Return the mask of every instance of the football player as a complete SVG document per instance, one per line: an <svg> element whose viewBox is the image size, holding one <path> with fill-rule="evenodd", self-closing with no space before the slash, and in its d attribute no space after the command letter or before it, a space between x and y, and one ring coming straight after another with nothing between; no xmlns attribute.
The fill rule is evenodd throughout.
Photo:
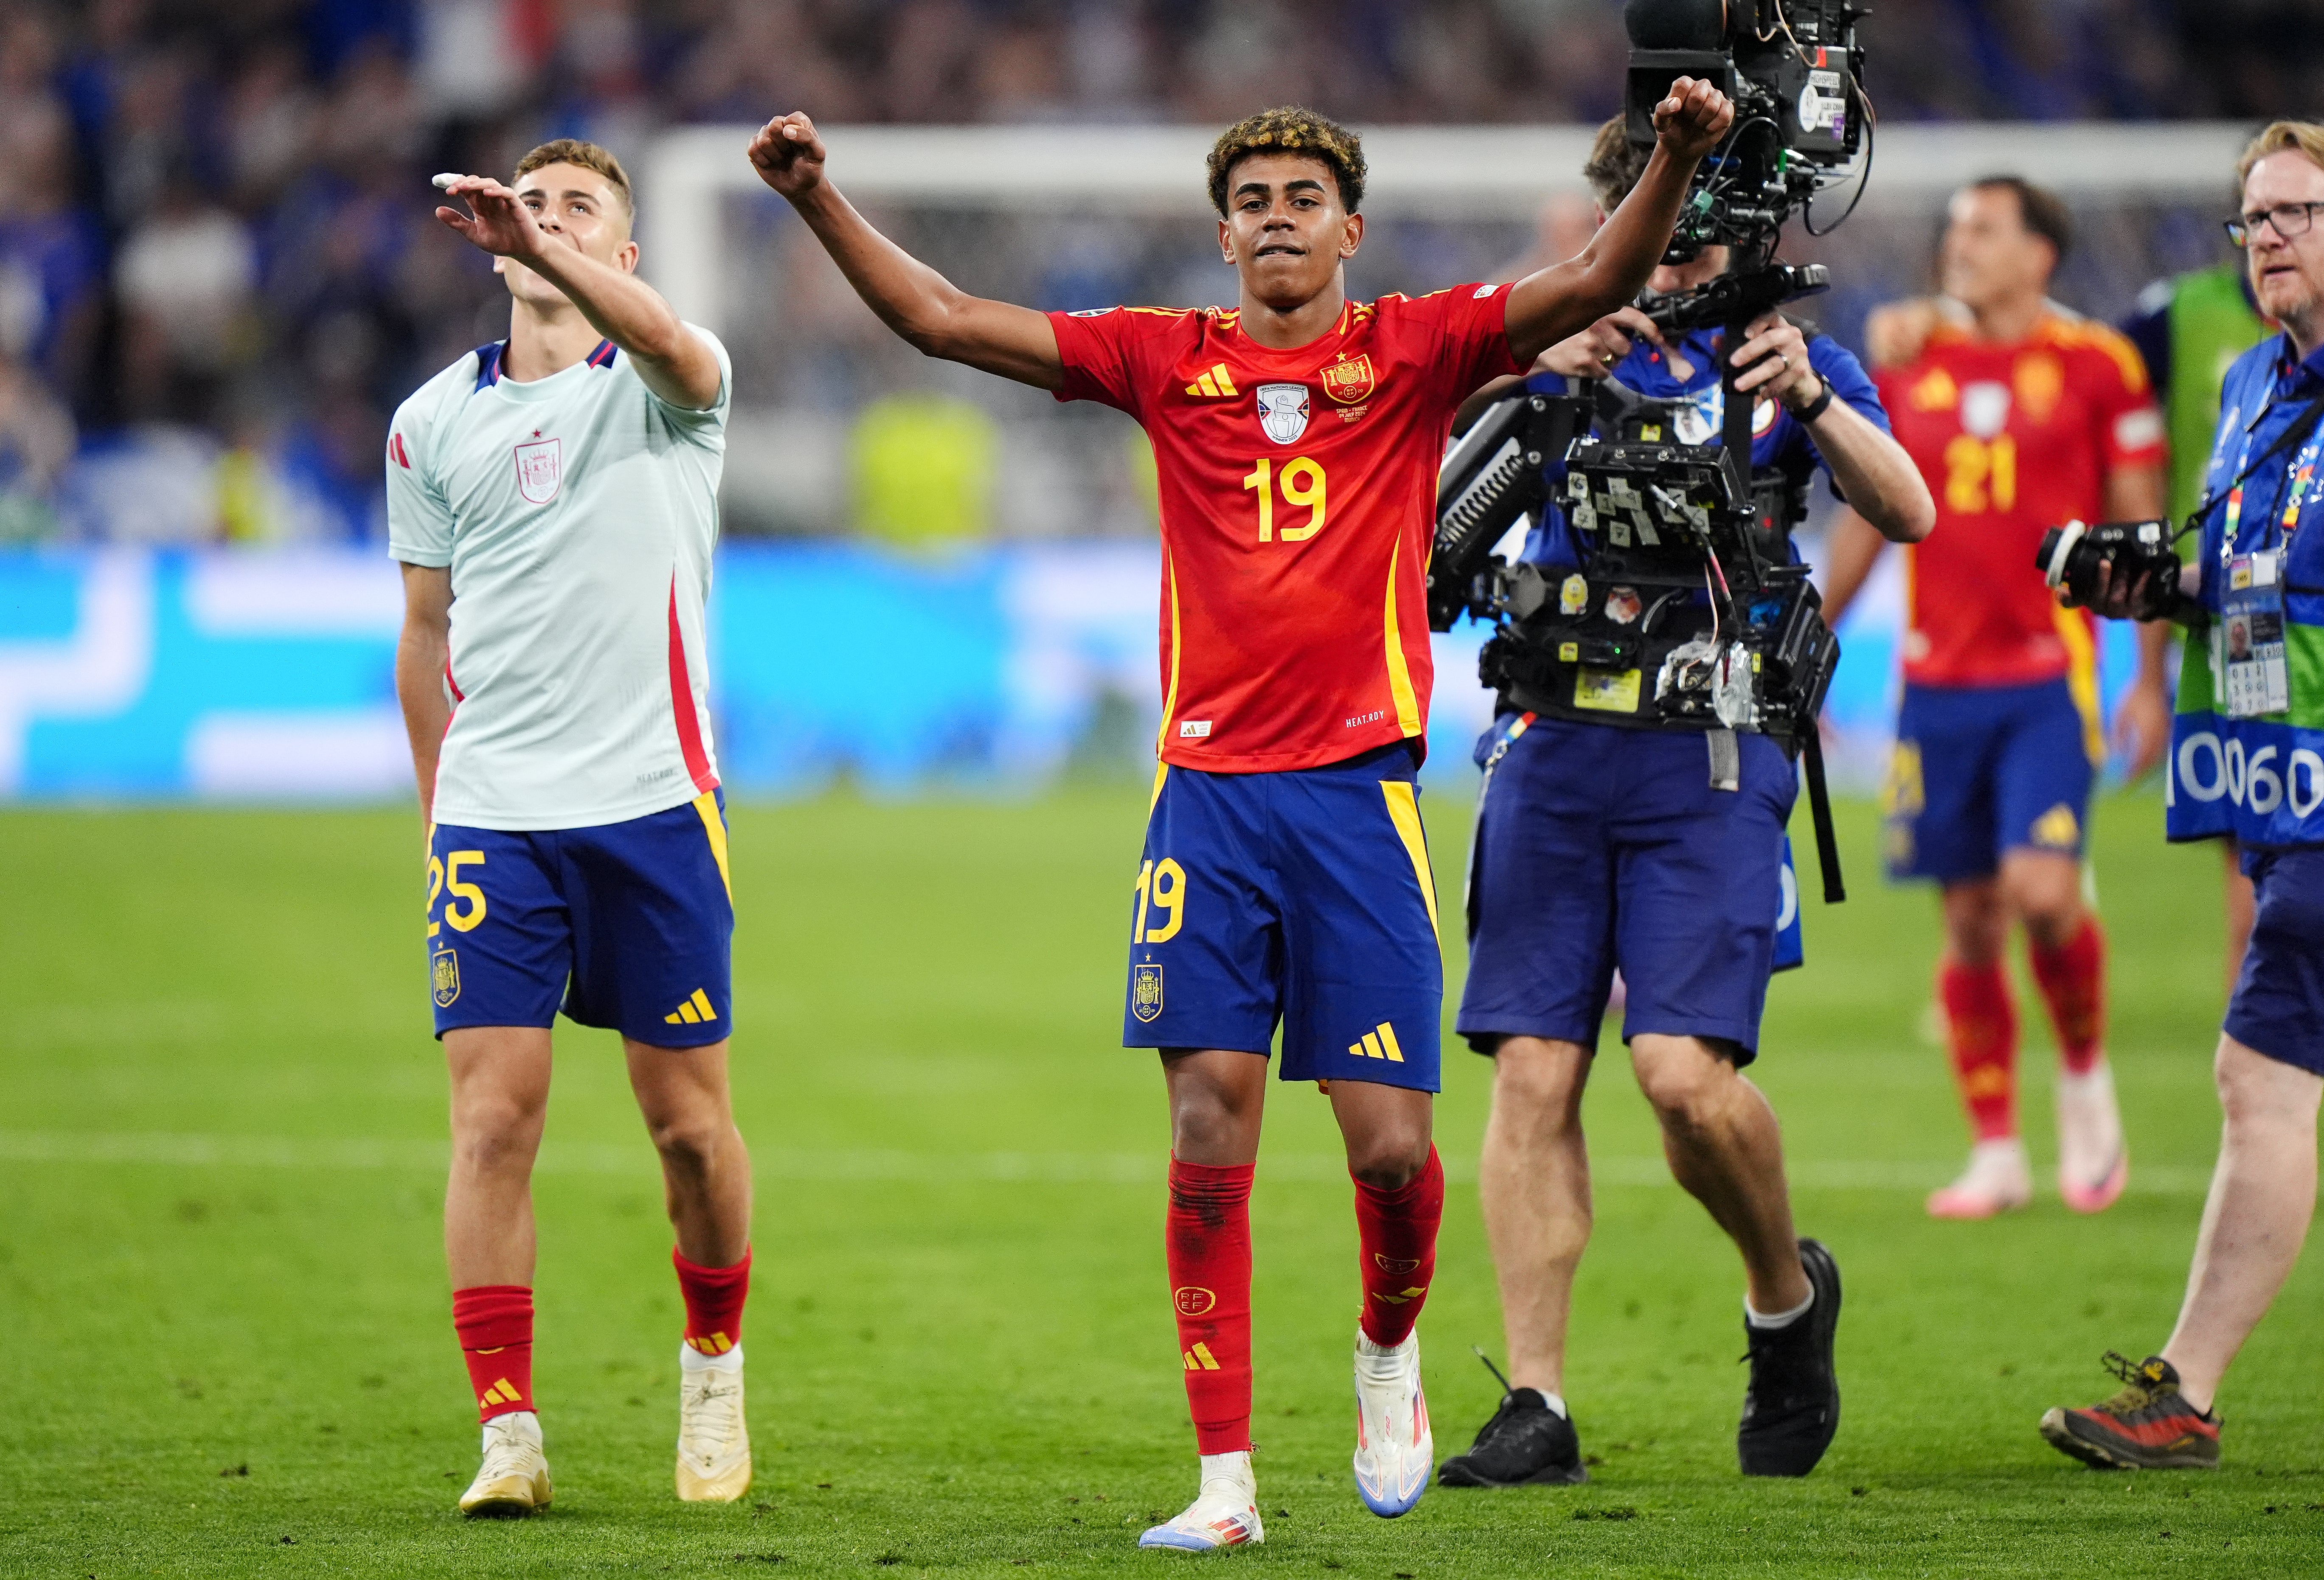
<svg viewBox="0 0 2324 1580"><path fill-rule="evenodd" d="M1431 1141L1443 981L1434 887L1416 798L1432 677L1425 591L1437 464L1461 401L1633 297L1664 250L1694 166L1730 125L1732 107L1711 85L1680 78L1654 113L1660 143L1638 187L1578 256L1504 286L1464 285L1418 299L1351 300L1343 271L1364 240L1362 150L1353 134L1304 108L1268 110L1226 131L1207 162L1221 257L1240 277L1237 308L1046 313L970 296L879 235L837 192L816 128L798 113L768 122L749 150L766 183L788 199L869 305L917 348L1137 418L1157 457L1164 570L1159 624L1164 711L1145 846L1131 886L1124 1044L1158 1049L1169 1100L1172 1154L1166 1247L1182 1365L1200 1455L1199 1495L1140 1545L1206 1550L1262 1539L1250 1458L1250 1242L1249 1211L1270 1046L1282 1027L1282 1077L1325 1083L1354 1178L1363 1296L1355 1347L1358 1492L1376 1514L1402 1515L1425 1490L1434 1457L1415 1329L1433 1274L1444 1178Z"/></svg>
<svg viewBox="0 0 2324 1580"><path fill-rule="evenodd" d="M428 936L436 1030L450 1068L453 1150L445 1226L455 1322L484 1420L482 1467L459 1505L468 1514L529 1514L552 1494L531 1382L535 1237L530 1179L549 1098L554 1017L621 1031L632 1090L661 1160L686 1317L676 1489L687 1501L733 1501L751 1484L739 1331L749 1273L750 1170L728 1095L732 910L724 817L710 735L704 620L732 380L724 350L636 277L631 186L617 159L595 144L559 139L526 155L512 186L484 176L442 177L441 221L492 256L512 295L511 330L431 378L396 411L386 457L391 554L401 564L408 606L395 669L427 827Z"/></svg>
<svg viewBox="0 0 2324 1580"><path fill-rule="evenodd" d="M1939 512L1937 530L1911 550L1904 697L1886 803L1889 872L1941 884L1946 947L1937 982L1956 1079L1977 1140L1966 1172L1927 1201L1937 1217L1981 1219L2029 1203L2033 1178L2016 1118L2016 1012L2003 964L2011 927L2021 922L2060 1048L2058 1186L2069 1206L2087 1214L2109 1206L2126 1182L2127 1153L2104 1048L2105 936L2085 896L2082 864L2089 791L2104 758L2092 616L2062 607L2034 561L2043 530L2070 521L2151 519L2163 508L2162 425L2138 352L2113 328L2073 317L2046 300L2050 279L2070 243L2070 217L2058 198L2012 176L1974 182L1953 197L1940 253L1944 299L1912 360L1874 371L1894 430L1926 476ZM2135 772L2158 762L2169 731L2160 636L2142 634L2140 671L2120 713ZM1837 628L1884 544L1868 522L1844 513L1831 537L1826 611ZM1875 351L1895 335L1876 325Z"/></svg>

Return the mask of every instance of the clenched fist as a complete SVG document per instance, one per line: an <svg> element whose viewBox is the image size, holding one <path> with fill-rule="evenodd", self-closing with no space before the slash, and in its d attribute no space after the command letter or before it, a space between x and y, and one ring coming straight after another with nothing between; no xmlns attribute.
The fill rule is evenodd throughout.
<svg viewBox="0 0 2324 1580"><path fill-rule="evenodd" d="M797 201L822 183L826 152L807 115L795 112L771 119L752 137L747 154L764 183L788 200Z"/></svg>
<svg viewBox="0 0 2324 1580"><path fill-rule="evenodd" d="M1656 105L1652 117L1660 143L1675 158L1690 164L1699 161L1720 143L1732 124L1734 110L1731 101L1709 81L1681 77L1674 80L1669 96Z"/></svg>

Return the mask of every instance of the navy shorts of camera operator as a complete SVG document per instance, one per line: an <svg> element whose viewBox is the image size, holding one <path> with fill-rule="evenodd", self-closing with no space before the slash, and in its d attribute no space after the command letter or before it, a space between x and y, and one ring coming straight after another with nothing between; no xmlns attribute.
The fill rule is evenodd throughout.
<svg viewBox="0 0 2324 1580"><path fill-rule="evenodd" d="M1739 1065L1753 1059L1784 897L1784 830L1797 791L1796 768L1778 744L1763 735L1741 735L1739 789L1712 790L1702 733L1642 729L1572 718L1505 713L1480 742L1477 760L1486 771L1471 855L1468 901L1471 956L1457 1028L1479 1053L1492 1054L1503 1036L1521 1035L1595 1045L1617 966L1628 985L1623 1039L1644 1034L1686 1035L1729 1046ZM1677 437L1686 443L1717 443L1723 408L1711 335L1699 330L1676 347L1692 367L1683 382L1652 345L1638 344L1612 376L1653 399L1693 398ZM1810 365L1837 396L1886 432L1889 424L1870 381L1852 354L1819 334L1807 339ZM1804 471L1821 463L1805 428L1772 402L1759 405L1754 428L1754 468ZM1546 566L1579 566L1576 541L1554 512L1527 544L1524 558ZM1554 390L1554 375L1535 374L1528 387Z"/></svg>

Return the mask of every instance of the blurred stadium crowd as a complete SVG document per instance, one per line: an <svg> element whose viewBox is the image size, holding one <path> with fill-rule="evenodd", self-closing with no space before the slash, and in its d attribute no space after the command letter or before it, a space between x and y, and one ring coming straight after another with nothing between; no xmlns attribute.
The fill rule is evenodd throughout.
<svg viewBox="0 0 2324 1580"><path fill-rule="evenodd" d="M660 125L758 120L776 107L807 107L825 122L1226 121L1260 102L1297 98L1359 122L1591 122L1617 108L1625 44L1616 0L0 0L0 541L350 541L380 536L379 456L394 404L437 367L505 330L504 296L482 259L430 218L433 170L507 171L524 148L550 135L586 135L636 161ZM1868 26L1875 99L1887 119L2253 118L2301 111L2324 43L2311 5L2264 0L1884 0ZM993 472L973 412L890 409L852 432L875 494L899 452L948 451L969 475ZM1049 269L1013 270L1067 307L1093 282ZM835 365L793 345L780 363L790 388ZM796 530L826 517L743 510L735 525ZM737 376L742 406L773 387Z"/></svg>

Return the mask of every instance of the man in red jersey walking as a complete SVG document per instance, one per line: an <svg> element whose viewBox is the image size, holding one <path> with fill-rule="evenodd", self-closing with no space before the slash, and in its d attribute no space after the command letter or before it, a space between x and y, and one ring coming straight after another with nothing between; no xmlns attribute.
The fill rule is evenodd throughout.
<svg viewBox="0 0 2324 1580"><path fill-rule="evenodd" d="M2126 1182L2127 1154L2104 1049L2104 938L2084 896L2081 868L2089 790L2103 759L2092 617L2061 606L2034 561L2043 531L2068 521L2150 519L2163 509L2162 426L2137 351L2114 328L2063 314L2044 295L2071 236L2068 212L2053 195L2006 176L1977 182L1955 195L1941 252L1945 301L1914 356L1874 373L1896 434L1927 477L1939 511L1937 531L1912 550L1904 693L1886 799L1890 873L1941 883L1947 948L1937 979L1956 1079L1977 1140L1967 1171L1927 1204L1937 1217L1981 1219L2029 1203L2033 1180L2016 1116L2016 1016L2004 962L2012 918L2021 919L2059 1044L2060 1191L2070 1208L2090 1214L2111 1205ZM2159 640L2149 637L2122 718L2140 772L2160 756L2169 727ZM1826 612L1837 627L1884 543L1869 525L1850 514L1834 532ZM1867 332L1876 345L1897 338L1877 326Z"/></svg>
<svg viewBox="0 0 2324 1580"><path fill-rule="evenodd" d="M1268 110L1228 130L1208 161L1222 256L1240 276L1237 309L1046 314L969 296L878 235L826 180L825 148L804 115L770 121L749 151L764 180L791 202L869 305L920 350L1126 411L1143 424L1157 456L1163 540L1161 761L1133 901L1124 1044L1159 1049L1169 1098L1173 1150L1166 1246L1183 1365L1201 1459L1199 1495L1178 1518L1146 1531L1140 1546L1204 1550L1259 1541L1263 1534L1250 1465L1250 1214L1269 1047L1281 1022L1284 1077L1326 1082L1355 1184L1364 1292L1355 1353L1358 1491L1376 1514L1402 1515L1425 1491L1434 1462L1414 1327L1432 1278L1443 1178L1431 1140L1432 1095L1438 1086L1442 965L1416 782L1432 678L1424 596L1437 463L1460 401L1634 296L1663 252L1694 166L1730 124L1731 106L1710 86L1681 78L1655 113L1660 144L1637 189L1580 256L1508 285L1351 302L1342 271L1362 239L1363 155L1354 135L1305 109Z"/></svg>

